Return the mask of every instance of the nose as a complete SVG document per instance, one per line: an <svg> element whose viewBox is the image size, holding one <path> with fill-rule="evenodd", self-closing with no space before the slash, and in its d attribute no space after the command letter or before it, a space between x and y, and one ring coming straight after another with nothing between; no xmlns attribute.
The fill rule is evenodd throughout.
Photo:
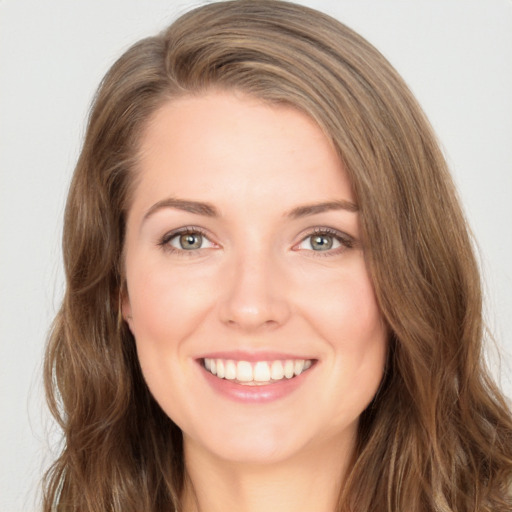
<svg viewBox="0 0 512 512"><path fill-rule="evenodd" d="M290 315L290 306L287 296L287 289L283 274L283 270L271 256L262 252L258 254L242 255L227 263L226 275L219 307L221 321L230 327L249 332L276 328L286 323Z"/></svg>

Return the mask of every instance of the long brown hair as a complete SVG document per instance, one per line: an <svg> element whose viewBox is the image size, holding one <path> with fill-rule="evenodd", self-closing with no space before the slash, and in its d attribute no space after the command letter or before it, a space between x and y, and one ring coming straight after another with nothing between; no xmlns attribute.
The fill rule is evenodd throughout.
<svg viewBox="0 0 512 512"><path fill-rule="evenodd" d="M161 34L138 42L115 63L101 84L93 105L83 147L73 178L66 207L63 246L67 289L49 339L45 369L49 407L63 430L65 446L46 476L44 511L178 511L185 472L180 431L153 400L142 377L132 336L119 314L119 300L123 287L122 259L125 217L136 178L137 149L141 135L151 115L165 102L184 94L198 94L212 88L239 90L273 104L289 104L311 116L331 139L350 177L359 206L367 263L378 301L391 332L388 365L379 393L361 417L356 455L346 482L340 485L339 511L435 512L508 511L512 506L510 487L512 476L512 419L509 407L484 368L482 352L483 327L480 279L468 230L441 151L426 119L401 78L376 49L347 27L318 11L276 0L242 0L210 4L185 14Z"/></svg>

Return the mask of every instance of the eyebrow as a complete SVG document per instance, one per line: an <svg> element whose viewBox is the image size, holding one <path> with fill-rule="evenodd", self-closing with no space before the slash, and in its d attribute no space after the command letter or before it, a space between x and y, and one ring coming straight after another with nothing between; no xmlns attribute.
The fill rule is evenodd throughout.
<svg viewBox="0 0 512 512"><path fill-rule="evenodd" d="M154 204L148 209L143 218L143 222L159 210L166 208L172 208L203 216L211 217L215 217L219 216L217 209L212 205L208 203L172 198L166 198Z"/></svg>
<svg viewBox="0 0 512 512"><path fill-rule="evenodd" d="M337 200L333 201L318 203L296 207L286 214L284 215L295 219L334 210L346 210L350 212L357 212L359 209L356 204L347 200Z"/></svg>
<svg viewBox="0 0 512 512"><path fill-rule="evenodd" d="M187 200L175 198L166 198L156 203L150 207L144 215L143 222L145 221L156 212L165 208L172 208L203 216L212 217L219 217L218 210L210 203ZM358 212L358 207L355 203L345 200L330 201L299 206L284 214L285 217L290 217L295 219L317 214L333 210L346 210L350 212Z"/></svg>

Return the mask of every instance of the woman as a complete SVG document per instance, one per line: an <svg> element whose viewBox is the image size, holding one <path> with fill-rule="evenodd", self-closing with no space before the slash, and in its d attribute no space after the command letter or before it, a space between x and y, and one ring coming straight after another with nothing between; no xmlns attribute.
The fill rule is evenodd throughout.
<svg viewBox="0 0 512 512"><path fill-rule="evenodd" d="M483 334L480 283L468 233L447 168L427 120L397 73L373 47L348 28L315 10L270 0L215 3L187 13L160 35L141 41L122 56L106 76L96 98L68 199L63 244L68 288L51 336L45 363L49 404L65 434L65 449L47 474L45 510L201 510L429 511L510 510L512 468L512 420L509 408L484 369L481 352Z"/></svg>

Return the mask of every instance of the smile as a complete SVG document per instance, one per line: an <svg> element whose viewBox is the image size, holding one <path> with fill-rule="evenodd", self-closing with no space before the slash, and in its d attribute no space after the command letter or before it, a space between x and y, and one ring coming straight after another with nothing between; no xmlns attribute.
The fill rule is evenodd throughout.
<svg viewBox="0 0 512 512"><path fill-rule="evenodd" d="M245 361L236 361L228 359L222 359L204 358L202 361L205 369L210 373L220 379L226 379L242 385L255 386L270 384L286 379L291 379L300 375L311 367L314 361L309 359L294 359L267 361L257 361L253 362Z"/></svg>

